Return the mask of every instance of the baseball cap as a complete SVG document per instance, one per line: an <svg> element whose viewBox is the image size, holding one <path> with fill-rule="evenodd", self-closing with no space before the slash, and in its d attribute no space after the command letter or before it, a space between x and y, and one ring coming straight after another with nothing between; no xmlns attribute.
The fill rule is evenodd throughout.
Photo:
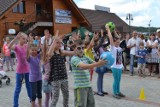
<svg viewBox="0 0 160 107"><path fill-rule="evenodd" d="M157 33L160 32L160 29L157 29L156 33L157 31Z"/></svg>

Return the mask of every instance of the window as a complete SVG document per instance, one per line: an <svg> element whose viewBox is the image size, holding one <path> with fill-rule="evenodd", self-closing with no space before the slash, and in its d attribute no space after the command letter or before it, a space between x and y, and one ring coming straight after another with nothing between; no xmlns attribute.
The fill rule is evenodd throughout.
<svg viewBox="0 0 160 107"><path fill-rule="evenodd" d="M16 13L25 13L25 2L23 0L21 3L20 1L20 5L19 3L16 7L13 8L13 12Z"/></svg>

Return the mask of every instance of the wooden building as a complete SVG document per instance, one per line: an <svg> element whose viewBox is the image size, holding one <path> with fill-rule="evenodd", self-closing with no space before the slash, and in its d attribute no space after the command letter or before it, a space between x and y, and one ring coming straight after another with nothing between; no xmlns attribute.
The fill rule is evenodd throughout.
<svg viewBox="0 0 160 107"><path fill-rule="evenodd" d="M51 34L53 34L56 30L60 30L61 35L62 34L66 34L74 30L80 26L86 27L87 28L92 31L97 31L102 26L102 23L106 22L111 21L112 18L106 18L111 16L112 15L112 17L119 17L108 13L102 12L97 13L97 11L87 10L83 9L79 9L73 0L0 0L0 46L2 46L3 42L4 41L2 41L5 36L9 35L8 32L9 29L15 29L17 33L18 32L20 31L29 32L33 32L40 36L43 36L43 30L47 28L48 29L49 29ZM114 18L116 19L112 22L115 22L116 25L119 20L123 23L119 23L126 26L127 24L118 18ZM22 23L22 18L26 21L23 21L25 23ZM97 18L96 15L100 15ZM99 28L97 29L95 28L99 26ZM105 16L106 17L101 17L101 16ZM103 20L100 22L98 21ZM118 21L115 20L119 19L118 20Z"/></svg>
<svg viewBox="0 0 160 107"><path fill-rule="evenodd" d="M27 32L32 31L37 34L42 36L43 35L43 31L45 28L49 29L52 34L55 32L53 31L60 30L61 35L62 34L66 34L70 32L80 26L88 27L91 26L75 3L74 4L73 0L1 0L0 3L0 37L1 43L0 45L2 45L2 40L6 34L7 36L8 34L8 29L16 29L16 31L18 31L23 30L23 31ZM21 20L25 18L25 22L22 29Z"/></svg>

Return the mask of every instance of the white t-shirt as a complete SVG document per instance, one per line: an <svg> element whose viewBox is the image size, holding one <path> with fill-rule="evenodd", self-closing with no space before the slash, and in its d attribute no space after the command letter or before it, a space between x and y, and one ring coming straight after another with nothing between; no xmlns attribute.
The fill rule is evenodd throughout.
<svg viewBox="0 0 160 107"><path fill-rule="evenodd" d="M139 48L139 44L141 40L140 38L136 38L132 37L131 40L130 38L127 44L127 46L131 46L135 44L136 44L136 47L134 47L130 48L130 54L135 55L136 55L136 52Z"/></svg>
<svg viewBox="0 0 160 107"><path fill-rule="evenodd" d="M115 61L113 65L112 64L111 68L115 68L122 69L123 68L122 59L122 50L123 52L122 48L113 46L110 46L110 49L115 59Z"/></svg>
<svg viewBox="0 0 160 107"><path fill-rule="evenodd" d="M158 40L151 41L150 39L146 42L150 45L154 45L159 42L158 41ZM154 54L158 52L158 49L156 48L152 48L151 54L152 53ZM157 45L157 47L158 47L158 46Z"/></svg>
<svg viewBox="0 0 160 107"><path fill-rule="evenodd" d="M44 35L41 39L41 43L43 46L44 43L45 37ZM51 45L52 41L52 40L51 36L48 43L48 45Z"/></svg>

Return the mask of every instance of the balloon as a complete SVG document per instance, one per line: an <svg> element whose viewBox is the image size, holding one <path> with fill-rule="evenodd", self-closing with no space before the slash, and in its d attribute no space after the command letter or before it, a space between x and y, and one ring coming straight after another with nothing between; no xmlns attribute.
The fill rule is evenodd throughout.
<svg viewBox="0 0 160 107"><path fill-rule="evenodd" d="M105 66L104 64L105 67L110 69L113 64L115 60L115 59L112 53L108 51L109 52L103 52L100 57L100 59L107 61L106 62Z"/></svg>
<svg viewBox="0 0 160 107"><path fill-rule="evenodd" d="M108 72L108 70L106 66L100 66L102 67L98 67L94 70L98 73L101 74L103 74Z"/></svg>
<svg viewBox="0 0 160 107"><path fill-rule="evenodd" d="M111 32L113 32L116 26L115 25L113 22L109 22L105 24L107 25L105 26L109 26Z"/></svg>

